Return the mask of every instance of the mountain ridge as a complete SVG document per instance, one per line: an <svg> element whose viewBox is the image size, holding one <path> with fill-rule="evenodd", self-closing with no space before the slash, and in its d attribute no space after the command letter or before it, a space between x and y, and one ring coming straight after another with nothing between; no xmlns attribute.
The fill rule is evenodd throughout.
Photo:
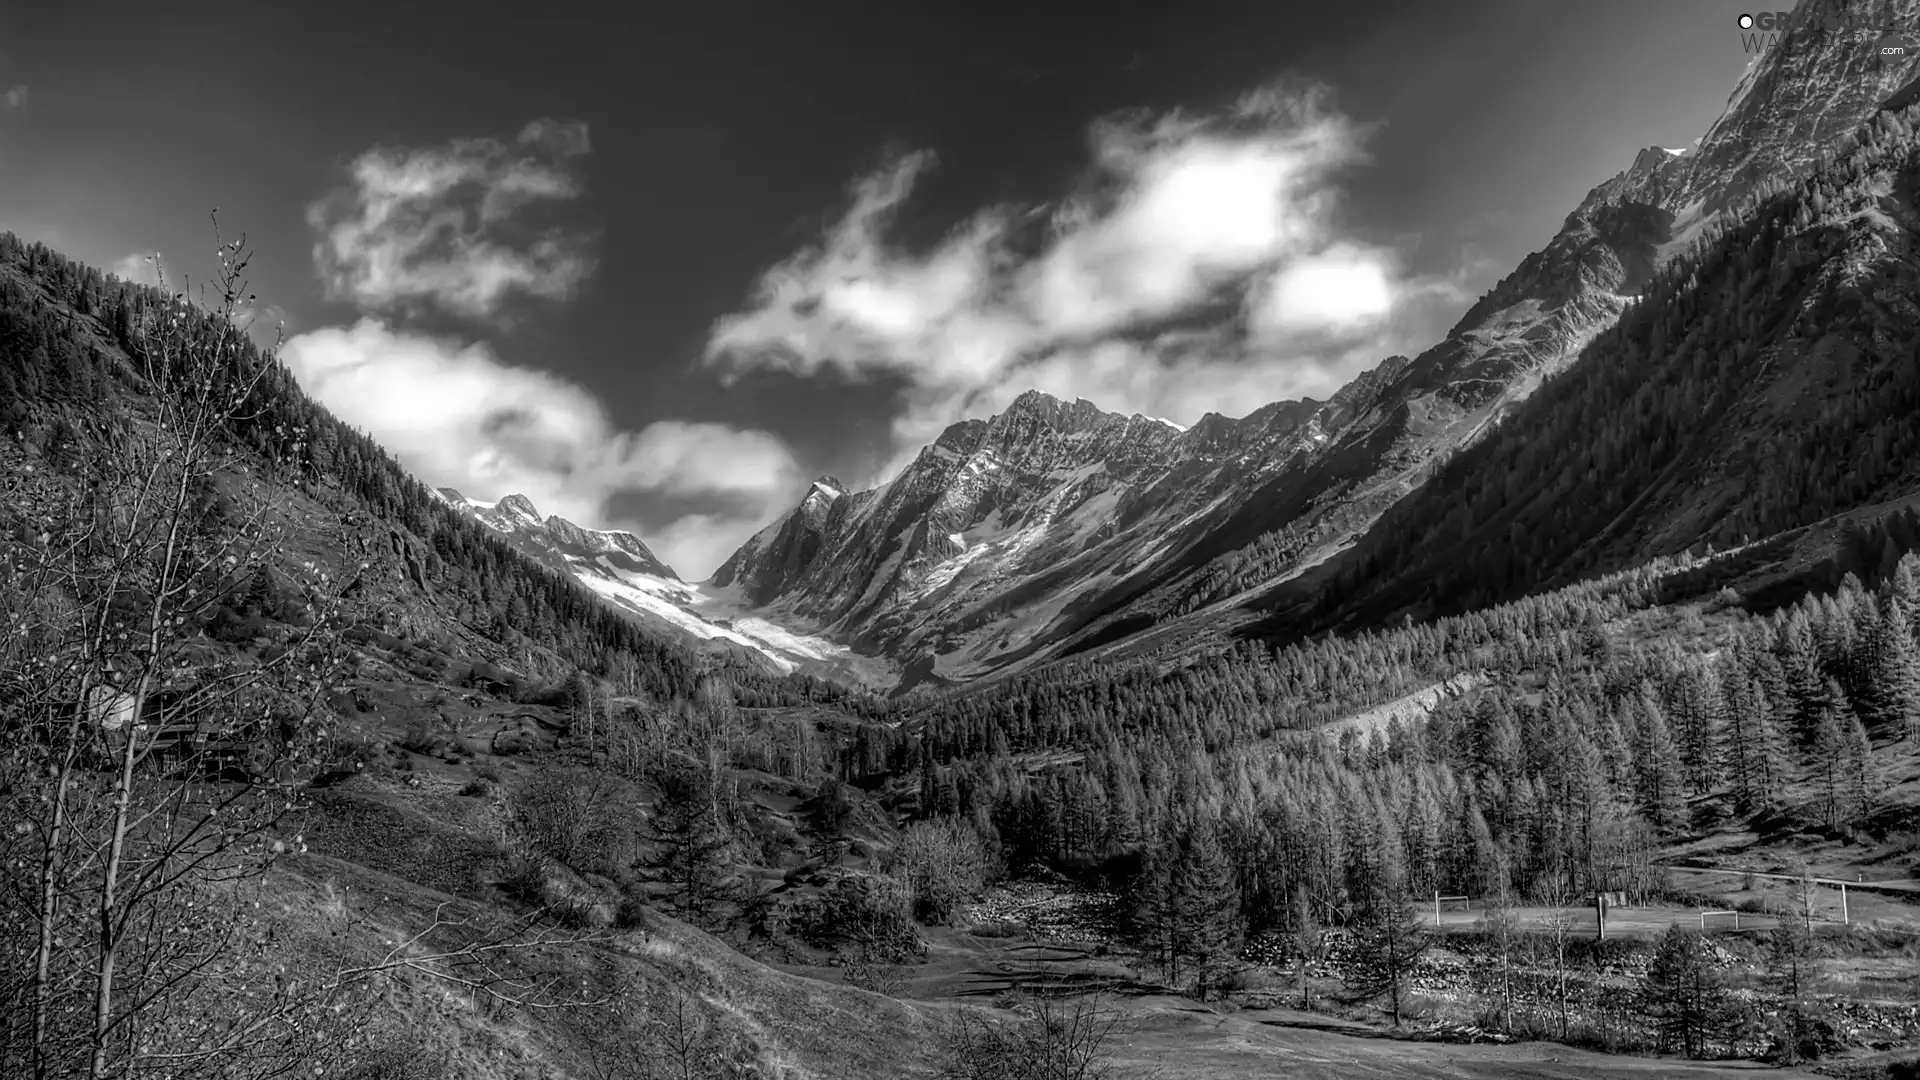
<svg viewBox="0 0 1920 1080"><path fill-rule="evenodd" d="M715 652L756 666L772 675L799 672L835 678L857 687L886 679L886 668L853 656L848 650L811 634L771 623L732 601L724 590L684 581L631 531L589 529L557 515L542 515L529 497L515 492L491 503L468 498L452 487L433 489L442 501L503 537L509 544L541 564L573 578L616 611L653 632L703 652ZM811 490L810 497L825 498L821 478Z"/></svg>
<svg viewBox="0 0 1920 1080"><path fill-rule="evenodd" d="M510 534L523 531L552 545L555 554L585 558L610 557L625 565L618 567L629 572L650 574L676 582L681 580L673 569L654 555L641 539L630 531L590 529L556 515L542 517L530 498L522 494L509 494L492 503L470 499L452 487L439 487L434 491L452 505L466 511L497 531Z"/></svg>
<svg viewBox="0 0 1920 1080"><path fill-rule="evenodd" d="M1324 401L1273 402L1237 420L1209 414L1185 432L1137 430L1125 449L1082 433L1119 434L1122 419L1087 403L1066 403L1029 390L998 416L952 424L894 479L808 514L789 513L733 553L714 580L742 584L747 601L774 616L809 620L834 638L950 679L976 678L1038 662L1220 599L1219 565L1263 546L1282 553L1240 573L1242 586L1282 579L1349 543L1447 457L1474 443L1620 318L1664 264L1695 245L1715 223L1755 202L1769 185L1812 168L1824 150L1871 117L1912 72L1880 63L1856 32L1830 29L1804 4L1780 42L1748 70L1713 126L1684 152L1648 146L1627 168L1591 188L1552 238L1471 305L1442 341L1412 358L1389 357ZM1877 0L1857 5L1869 19L1911 18L1916 0ZM1062 455L1061 439L1083 443Z"/></svg>

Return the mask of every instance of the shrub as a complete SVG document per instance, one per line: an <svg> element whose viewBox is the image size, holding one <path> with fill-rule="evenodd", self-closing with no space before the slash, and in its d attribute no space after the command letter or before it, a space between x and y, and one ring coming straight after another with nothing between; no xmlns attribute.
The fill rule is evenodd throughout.
<svg viewBox="0 0 1920 1080"><path fill-rule="evenodd" d="M517 687L512 694L512 699L516 704L536 706L565 707L571 699L564 684L542 683Z"/></svg>
<svg viewBox="0 0 1920 1080"><path fill-rule="evenodd" d="M930 925L949 923L960 903L977 895L984 883L989 859L978 834L970 826L948 819L918 822L911 825L889 861L888 869L902 879L912 893L915 919Z"/></svg>
<svg viewBox="0 0 1920 1080"><path fill-rule="evenodd" d="M998 1022L973 1013L960 1013L947 1032L944 1076L956 1080L1038 1080L1050 1077L1073 1077L1077 1080L1121 1080L1134 1074L1111 1063L1107 1051L1121 1032L1121 1015L1098 1000L1082 998L1067 1003L1041 999L1024 1008L1033 1018L1011 1023Z"/></svg>
<svg viewBox="0 0 1920 1080"><path fill-rule="evenodd" d="M582 872L597 872L609 877L620 872L632 862L632 837L617 824L623 816L615 806L618 781L596 770L541 770L519 793L513 804L514 820L528 844L541 853Z"/></svg>
<svg viewBox="0 0 1920 1080"><path fill-rule="evenodd" d="M802 898L786 914L786 929L814 947L833 948L850 945L865 950L866 956L892 960L918 955L921 947L911 914L911 898L906 886L888 875L854 872L842 875L819 894Z"/></svg>
<svg viewBox="0 0 1920 1080"><path fill-rule="evenodd" d="M498 885L509 896L524 903L533 904L545 904L549 874L544 859L524 853L516 853L509 856Z"/></svg>
<svg viewBox="0 0 1920 1080"><path fill-rule="evenodd" d="M892 997L897 996L906 989L908 969L904 966L875 960L864 950L857 950L843 961L842 970L846 983L859 989Z"/></svg>
<svg viewBox="0 0 1920 1080"><path fill-rule="evenodd" d="M624 929L649 929L653 926L651 910L640 897L630 894L623 894L615 909L615 926Z"/></svg>
<svg viewBox="0 0 1920 1080"><path fill-rule="evenodd" d="M546 904L554 918L564 926L573 929L585 929L594 926L596 921L594 911L596 904L591 896L568 891L552 899Z"/></svg>
<svg viewBox="0 0 1920 1080"><path fill-rule="evenodd" d="M396 745L413 753L425 755L431 754L441 741L426 720L422 719L411 724L401 738L396 741Z"/></svg>
<svg viewBox="0 0 1920 1080"><path fill-rule="evenodd" d="M811 805L812 815L822 832L830 836L835 836L844 832L853 819L854 804L846 785L836 780L829 780L821 789Z"/></svg>

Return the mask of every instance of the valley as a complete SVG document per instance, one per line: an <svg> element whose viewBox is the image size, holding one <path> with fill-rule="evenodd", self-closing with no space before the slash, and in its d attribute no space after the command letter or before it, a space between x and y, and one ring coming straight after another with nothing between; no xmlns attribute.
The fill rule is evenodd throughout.
<svg viewBox="0 0 1920 1080"><path fill-rule="evenodd" d="M450 142L437 169L386 146L354 160L360 217L332 229L325 199L307 208L327 299L361 321L265 345L248 244L216 231L216 271L197 296L0 232L0 1075L38 1080L814 1080L1146 1080L1157 1077L1914 1077L1920 1070L1920 104L1893 99L1920 61L1871 65L1806 2L1692 146L1643 149L1427 348L1374 360L1337 391L1173 420L1041 390L951 397L913 358L962 383L1005 345L1019 377L1092 346L1189 348L1210 321L1253 334L1252 300L1208 291L1258 271L1295 306L1266 319L1366 319L1367 280L1289 293L1283 261L1236 263L1257 223L1209 216L1251 170L1308 177L1334 121L1256 94L1216 118L1108 119L1087 138L1120 187L954 231L914 273L885 283L877 231L923 163L852 186L850 223L765 276L755 312L717 321L699 363L648 388L674 400L754 332L775 338L780 392L839 426L852 402L890 400L897 425L828 432L869 449L926 430L875 484L818 476L780 513L804 455L761 430L667 418L629 432L588 392L444 329L545 341L504 300L571 302L594 268L564 227L542 227L517 264L503 223L540 198L574 198L587 130L536 120L514 138ZM322 396L329 379L403 370L431 354L413 397ZM434 185L479 187L474 207L408 216ZM360 266L353 244L406 224L417 242ZM458 290L425 268L457 255L492 262ZM618 339L677 303L635 290ZM1920 20L1916 0L1844 0L1873 18ZM892 334L884 357L844 334L863 319ZM1203 239L1193 285L1162 265ZM478 400L474 430L433 427ZM941 354L928 340L953 331L976 350ZM729 368L727 409L757 392ZM378 358L326 353L379 338ZM811 267L847 289L809 294ZM1275 151L1258 125L1294 125ZM717 126L702 152L735 153Z"/></svg>

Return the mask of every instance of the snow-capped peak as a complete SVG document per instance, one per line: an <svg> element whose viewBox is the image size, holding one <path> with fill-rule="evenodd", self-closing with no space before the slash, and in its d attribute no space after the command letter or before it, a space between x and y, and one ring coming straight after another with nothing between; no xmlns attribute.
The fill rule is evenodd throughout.
<svg viewBox="0 0 1920 1080"><path fill-rule="evenodd" d="M515 493L505 496L493 507L496 511L531 526L537 527L543 525L544 521L534 504L525 495Z"/></svg>

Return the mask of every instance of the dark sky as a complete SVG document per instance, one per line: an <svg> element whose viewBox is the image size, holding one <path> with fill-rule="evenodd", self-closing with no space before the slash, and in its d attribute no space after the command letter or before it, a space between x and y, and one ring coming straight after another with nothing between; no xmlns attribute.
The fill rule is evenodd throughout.
<svg viewBox="0 0 1920 1080"><path fill-rule="evenodd" d="M1746 62L1734 25L1738 1L1629 0L1599 6L1496 0L1463 3L1171 4L1145 16L954 4L677 5L426 3L65 3L0 7L0 88L25 87L0 117L0 225L105 267L152 249L188 270L206 265L211 207L257 248L255 286L299 335L376 319L385 343L430 341L446 355L481 342L486 371L506 364L557 375L604 411L606 431L577 439L524 432L514 468L493 474L433 457L443 435L388 441L433 483L535 482L541 461L555 468L550 509L633 526L700 575L821 471L867 482L946 417L988 411L1023 379L1019 364L968 381L889 361L739 364L735 379L701 360L716 318L749 309L761 274L819 239L848 211L851 185L922 149L935 154L881 248L908 261L990 206L1053 207L1090 184L1089 124L1126 109L1209 117L1261 86L1324 82L1367 156L1337 170L1338 204L1316 212L1335 242L1392 248L1397 278L1427 306L1368 330L1343 322L1337 349L1324 332L1197 362L1251 374L1217 394L1144 385L1123 364L1156 364L1151 347L1082 380L1083 361L1062 357L1038 384L1078 389L1106 408L1155 410L1187 424L1208 408L1242 415L1271 397L1332 390L1373 346L1423 347L1525 253L1542 245L1583 194L1649 145L1686 146L1714 119ZM584 123L591 147L560 162L575 190L546 209L586 261L572 286L457 310L419 293L407 304L326 291L307 208L349 183L348 166L377 146L420 149L489 138L511 158L516 134L540 119ZM449 424L463 404L417 380L382 395ZM360 408L334 393L321 398L385 440L381 425L413 423L394 408ZM936 351L964 346L973 330L949 325Z"/></svg>

